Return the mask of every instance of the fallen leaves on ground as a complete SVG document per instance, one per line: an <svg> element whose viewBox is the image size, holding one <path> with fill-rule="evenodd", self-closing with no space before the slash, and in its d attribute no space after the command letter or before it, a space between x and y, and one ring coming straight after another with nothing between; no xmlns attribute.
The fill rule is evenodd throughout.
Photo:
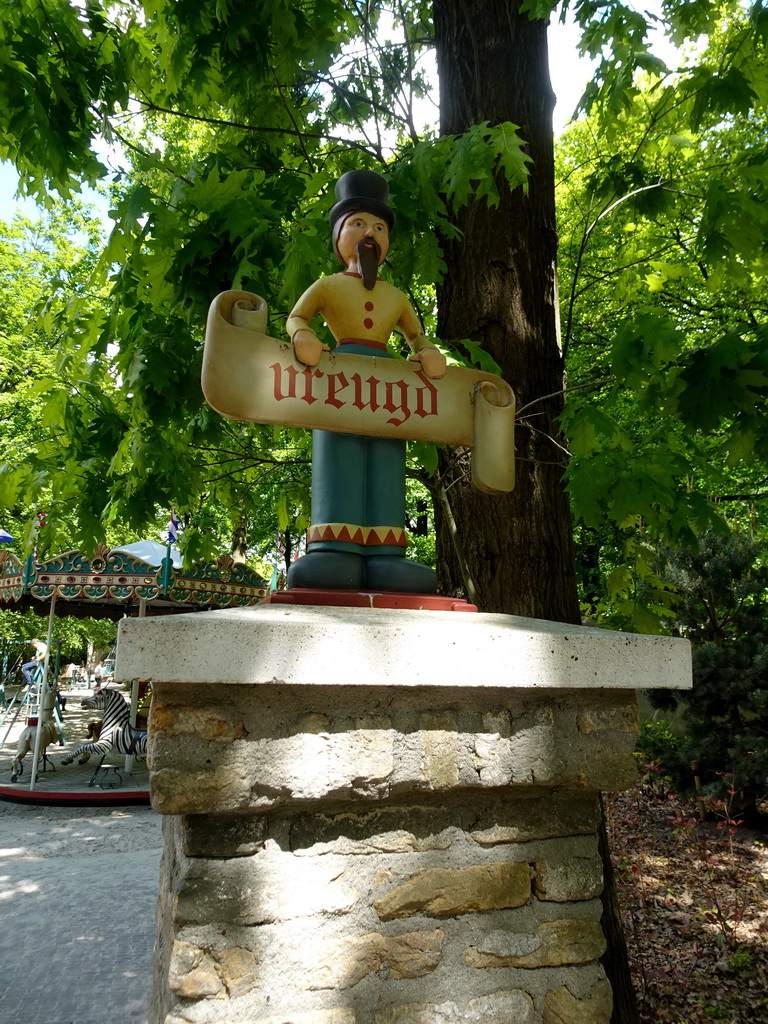
<svg viewBox="0 0 768 1024"><path fill-rule="evenodd" d="M742 827L723 804L717 808L714 820L698 821L697 807L663 791L647 773L635 788L607 802L607 820L619 899L624 920L630 966L639 1003L641 1024L709 1024L718 1020L730 1024L768 1024L768 834Z"/></svg>

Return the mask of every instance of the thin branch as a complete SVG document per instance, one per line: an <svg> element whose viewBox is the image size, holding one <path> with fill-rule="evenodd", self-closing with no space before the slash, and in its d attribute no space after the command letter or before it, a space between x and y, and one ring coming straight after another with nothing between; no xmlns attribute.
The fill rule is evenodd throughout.
<svg viewBox="0 0 768 1024"><path fill-rule="evenodd" d="M739 501L744 502L761 500L768 498L768 491L757 493L726 495L718 495L710 499L715 505L722 502Z"/></svg>
<svg viewBox="0 0 768 1024"><path fill-rule="evenodd" d="M588 276L588 282L581 288L575 292L575 297L580 298L592 287L613 277L634 266L641 265L655 258L664 254L669 250L674 248L674 243L670 242L652 253L647 253L637 259L613 268L609 271L603 274L591 274L587 275L586 272L581 276Z"/></svg>
<svg viewBox="0 0 768 1024"><path fill-rule="evenodd" d="M435 472L435 490L444 513L468 598L471 603L477 604L477 589L470 570L465 550L459 534L446 488L439 473Z"/></svg>
<svg viewBox="0 0 768 1024"><path fill-rule="evenodd" d="M317 81L325 83L344 100L351 112L350 99L363 100L374 112L379 112L407 126L407 121L403 116L396 113L394 109L382 105L369 95L361 96L342 86L331 77L323 74L317 74ZM363 130L362 125L356 115L353 114L361 131Z"/></svg>
<svg viewBox="0 0 768 1024"><path fill-rule="evenodd" d="M286 100L284 95L283 88L275 76L275 87L277 90L282 104L293 126L305 159L312 173L315 173L315 168L305 146L304 137Z"/></svg>
<svg viewBox="0 0 768 1024"><path fill-rule="evenodd" d="M358 131L366 140L371 149L376 152L377 158L382 164L385 161L382 151L376 149L376 143L370 139L364 124L353 109L349 98L354 95L350 91L345 89L332 80L323 76L318 76L318 81L324 81L333 90L338 93L341 100L345 105L349 116L353 118ZM365 100L369 105L373 107L373 101L366 96Z"/></svg>
<svg viewBox="0 0 768 1024"><path fill-rule="evenodd" d="M148 111L172 116L225 128L235 128L240 130L262 134L271 134L293 136L301 135L301 137L336 142L373 156L378 155L367 147L351 140L325 133L303 132L299 133L294 129L249 125L241 122L229 121L220 118L206 117L163 107L149 100L143 100L141 114Z"/></svg>
<svg viewBox="0 0 768 1024"><path fill-rule="evenodd" d="M129 140L119 131L112 126L111 132L121 143L125 147L143 157L148 158L152 156L148 152ZM182 181L191 186L194 186L194 181L179 173L169 166L161 162L160 166L174 177Z"/></svg>
<svg viewBox="0 0 768 1024"><path fill-rule="evenodd" d="M678 190L669 188L665 181L661 180L653 184L640 187L620 197L598 215L592 223L587 229L584 239L586 241L591 233L600 221L611 213L619 206L638 195L644 192L657 189L661 189L678 195Z"/></svg>
<svg viewBox="0 0 768 1024"><path fill-rule="evenodd" d="M572 455L569 450L562 445L549 434L533 426L528 421L521 424L531 432L547 439L556 447L562 451L570 459Z"/></svg>
<svg viewBox="0 0 768 1024"><path fill-rule="evenodd" d="M558 391L539 397L526 404L516 411L516 420L519 419L524 411L539 403L555 397L562 396L572 392L583 390L597 389L609 384L615 383L615 377L608 377L601 380L567 387Z"/></svg>
<svg viewBox="0 0 768 1024"><path fill-rule="evenodd" d="M452 480L450 484L444 487L446 493L457 484L461 482L471 476L471 470L469 470Z"/></svg>

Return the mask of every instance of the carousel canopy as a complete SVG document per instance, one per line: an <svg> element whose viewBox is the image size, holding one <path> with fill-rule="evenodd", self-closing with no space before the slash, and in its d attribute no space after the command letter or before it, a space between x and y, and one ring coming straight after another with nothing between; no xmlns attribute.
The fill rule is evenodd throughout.
<svg viewBox="0 0 768 1024"><path fill-rule="evenodd" d="M35 563L31 557L24 562L7 550L0 551L0 606L13 603L20 607L32 607L42 615L53 598L67 602L66 613L79 617L108 617L118 619L136 609L145 601L148 614L212 609L256 604L268 595L268 586L264 580L245 566L234 562L230 555L221 555L214 562L197 564L185 572L177 552L172 549L169 560L165 546L152 541L144 541L112 549L102 545L90 556L80 551L70 551L41 563Z"/></svg>
<svg viewBox="0 0 768 1024"><path fill-rule="evenodd" d="M169 550L172 563L175 569L181 569L183 564L181 556L177 549L172 546L168 549L165 545L155 541L145 540L111 549L115 554L125 554L148 565L160 567Z"/></svg>

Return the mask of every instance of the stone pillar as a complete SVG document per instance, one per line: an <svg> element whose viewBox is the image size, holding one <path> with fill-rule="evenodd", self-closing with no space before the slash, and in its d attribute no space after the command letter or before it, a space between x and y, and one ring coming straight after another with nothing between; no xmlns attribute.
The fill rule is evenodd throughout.
<svg viewBox="0 0 768 1024"><path fill-rule="evenodd" d="M634 688L690 686L690 653L686 641L621 634L499 615L270 606L120 623L118 677L153 678L149 775L154 809L166 816L151 1024L609 1024L613 999L599 959L606 948L600 920L599 794L631 785L637 720Z"/></svg>

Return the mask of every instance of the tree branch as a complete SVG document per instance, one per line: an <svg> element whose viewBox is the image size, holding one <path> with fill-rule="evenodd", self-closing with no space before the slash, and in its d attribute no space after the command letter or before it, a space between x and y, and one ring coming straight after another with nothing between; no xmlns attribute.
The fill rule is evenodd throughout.
<svg viewBox="0 0 768 1024"><path fill-rule="evenodd" d="M365 146L351 140L325 133L299 132L294 129L249 125L245 123L198 115L169 108L162 107L150 100L143 100L141 113L152 112L164 114L206 124L227 128L234 128L245 131L260 134L269 134L325 140L339 143L377 158L377 153Z"/></svg>

